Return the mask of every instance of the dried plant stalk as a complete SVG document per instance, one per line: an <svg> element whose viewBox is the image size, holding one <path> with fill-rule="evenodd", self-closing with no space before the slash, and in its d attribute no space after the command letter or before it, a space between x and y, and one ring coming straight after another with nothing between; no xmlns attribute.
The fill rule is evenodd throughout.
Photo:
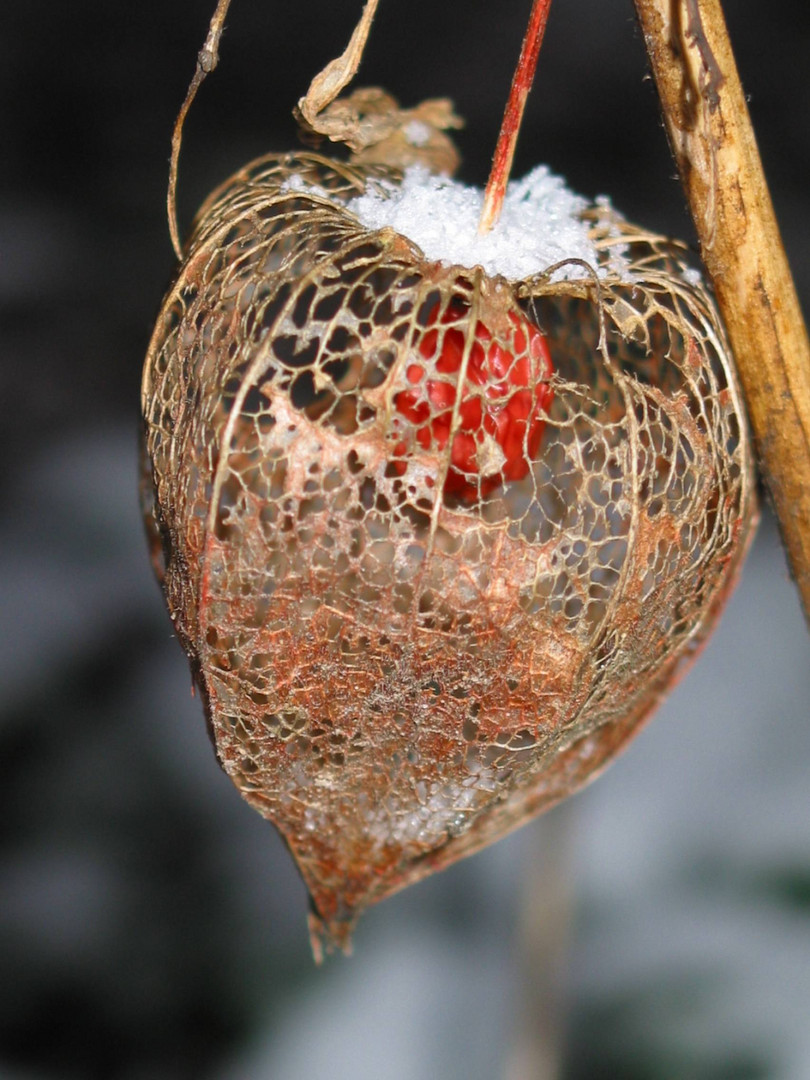
<svg viewBox="0 0 810 1080"><path fill-rule="evenodd" d="M345 205L359 191L402 178L392 167L342 164L304 153L263 158L235 175L204 206L156 326L144 371L147 518L172 617L203 694L220 761L245 798L278 826L298 862L313 901L312 941L345 947L362 908L487 844L570 793L599 771L632 736L706 636L735 577L753 520L753 475L743 409L722 327L682 248L628 224L602 205L585 212L599 264L577 280L555 281L551 271L522 282L428 261L418 247L390 228L370 232ZM551 363L540 362L539 333Z"/></svg>
<svg viewBox="0 0 810 1080"><path fill-rule="evenodd" d="M551 0L533 0L529 22L512 82L493 160L490 176L485 190L479 232L483 234L487 233L499 219L516 147L519 132L527 99L533 80L546 26Z"/></svg>
<svg viewBox="0 0 810 1080"><path fill-rule="evenodd" d="M794 577L801 593L806 616L810 621L810 345L760 160L747 107L725 25L720 0L635 0L673 149L699 235L703 259L711 276L735 355L765 479L775 506Z"/></svg>

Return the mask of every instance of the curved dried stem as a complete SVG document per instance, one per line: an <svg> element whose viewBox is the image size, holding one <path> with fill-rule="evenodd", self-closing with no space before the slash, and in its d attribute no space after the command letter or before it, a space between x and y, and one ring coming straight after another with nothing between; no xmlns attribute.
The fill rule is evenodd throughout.
<svg viewBox="0 0 810 1080"><path fill-rule="evenodd" d="M179 156L182 143L183 126L188 112L205 77L215 69L219 60L218 47L224 28L224 23L231 0L218 0L218 4L210 22L209 31L205 42L197 57L197 66L173 128L169 181L167 195L167 210L169 227L173 248L178 259L183 259L177 219L176 196Z"/></svg>
<svg viewBox="0 0 810 1080"><path fill-rule="evenodd" d="M703 258L711 277L732 344L746 399L764 478L772 496L792 570L810 622L810 344L776 220L719 0L635 0L671 143L698 232Z"/></svg>

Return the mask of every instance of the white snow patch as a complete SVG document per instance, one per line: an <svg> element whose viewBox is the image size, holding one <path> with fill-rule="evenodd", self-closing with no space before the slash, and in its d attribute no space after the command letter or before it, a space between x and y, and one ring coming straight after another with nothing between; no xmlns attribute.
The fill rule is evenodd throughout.
<svg viewBox="0 0 810 1080"><path fill-rule="evenodd" d="M428 143L431 135L431 131L427 124L418 120L412 120L405 125L404 130L404 134L406 139L409 144L415 147L422 147Z"/></svg>
<svg viewBox="0 0 810 1080"><path fill-rule="evenodd" d="M406 844L414 841L426 846L434 845L445 839L447 835L459 835L470 823L472 813L482 805L482 792L485 801L497 790L494 770L479 767L463 781L434 782L429 791L422 781L414 786L414 798L407 803L391 800L367 814L368 831L378 842Z"/></svg>
<svg viewBox="0 0 810 1080"><path fill-rule="evenodd" d="M289 192L306 194L321 198L337 203L333 196L325 189L318 185L312 184L307 182L300 173L295 172L290 174L280 187L281 192Z"/></svg>
<svg viewBox="0 0 810 1080"><path fill-rule="evenodd" d="M541 164L524 178L508 184L500 220L488 234L481 236L477 231L483 202L483 190L432 174L420 165L407 168L401 184L384 181L346 205L370 230L390 226L419 246L428 260L471 267L479 264L487 274L501 274L512 279L531 277L564 260L579 259L604 277L607 271L598 267L597 253L589 237L589 226L579 218L589 203L569 190L562 179ZM556 270L554 280L589 277L586 267L574 264Z"/></svg>

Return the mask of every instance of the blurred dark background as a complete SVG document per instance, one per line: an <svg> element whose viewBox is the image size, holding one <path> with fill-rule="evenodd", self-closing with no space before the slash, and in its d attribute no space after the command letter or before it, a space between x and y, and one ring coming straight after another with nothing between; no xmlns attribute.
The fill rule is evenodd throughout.
<svg viewBox="0 0 810 1080"><path fill-rule="evenodd" d="M304 891L274 831L241 802L214 761L184 662L149 571L135 497L140 367L154 317L173 267L164 210L170 131L208 26L214 0L27 2L7 5L0 44L0 392L4 422L0 431L0 611L0 1078L394 1080L512 1079L743 1080L810 1077L810 752L808 640L768 513L726 620L695 669L629 753L589 791L504 843L373 910L359 926L355 958L314 969L306 941ZM606 192L630 218L691 239L630 0L557 0L517 153L516 175L543 160L587 197ZM347 41L361 4L317 0L304 4L234 0L217 72L205 83L188 122L180 176L180 214L185 225L208 190L251 157L297 144L290 110L313 76ZM383 0L357 84L383 84L409 106L428 96L451 96L468 125L459 136L463 179L483 185L529 7L528 0ZM805 307L810 299L810 82L810 6L797 0L727 0L727 14L785 241ZM548 912L547 961L526 972L525 912ZM538 1037L531 1065L521 1064L522 1014ZM526 874L535 866L548 870L527 897Z"/></svg>

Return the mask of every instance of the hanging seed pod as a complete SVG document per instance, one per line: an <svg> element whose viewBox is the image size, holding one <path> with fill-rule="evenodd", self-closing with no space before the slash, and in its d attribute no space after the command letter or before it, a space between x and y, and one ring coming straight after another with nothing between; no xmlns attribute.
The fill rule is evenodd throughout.
<svg viewBox="0 0 810 1080"><path fill-rule="evenodd" d="M597 263L569 281L550 271L522 281L427 260L418 246L391 228L369 229L346 204L359 194L401 182L397 169L343 164L302 153L263 158L234 175L204 206L162 311L147 356L143 390L149 525L172 618L202 693L220 762L245 798L281 831L311 892L313 941L346 947L355 919L366 906L489 843L584 784L623 747L705 639L734 579L754 517L752 468L742 401L714 305L679 247L628 224L603 205L584 210Z"/></svg>

